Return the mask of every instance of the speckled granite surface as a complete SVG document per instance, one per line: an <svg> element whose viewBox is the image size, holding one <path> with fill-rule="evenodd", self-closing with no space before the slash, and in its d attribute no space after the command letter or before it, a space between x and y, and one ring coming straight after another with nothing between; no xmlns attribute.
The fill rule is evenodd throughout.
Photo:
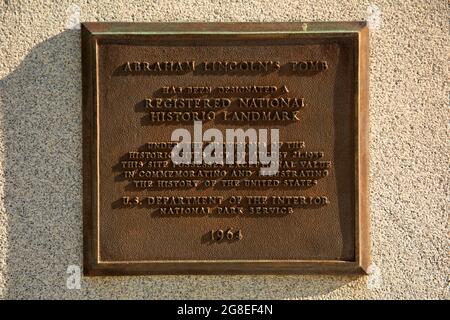
<svg viewBox="0 0 450 320"><path fill-rule="evenodd" d="M448 110L448 4L446 0L424 1L328 1L324 0L282 1L199 1L192 0L178 1L25 1L1 0L0 5L0 296L4 298L137 298L142 299L177 298L271 298L290 299L313 298L368 298L448 298L448 199L449 193ZM100 278L83 278L80 291L66 288L67 265L81 265L82 245L81 198L81 75L79 30L72 30L78 12L82 21L276 21L369 20L371 29L370 82L370 197L372 212L373 274L365 277L323 276L169 276Z"/></svg>

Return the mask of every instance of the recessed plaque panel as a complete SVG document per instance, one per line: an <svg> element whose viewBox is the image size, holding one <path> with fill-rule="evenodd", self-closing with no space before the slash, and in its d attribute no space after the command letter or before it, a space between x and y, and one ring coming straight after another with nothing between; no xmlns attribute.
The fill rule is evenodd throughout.
<svg viewBox="0 0 450 320"><path fill-rule="evenodd" d="M369 261L368 246L366 128L367 102L367 29L363 23L183 24L85 23L82 28L83 92L84 235L84 273L89 275L158 274L364 273Z"/></svg>

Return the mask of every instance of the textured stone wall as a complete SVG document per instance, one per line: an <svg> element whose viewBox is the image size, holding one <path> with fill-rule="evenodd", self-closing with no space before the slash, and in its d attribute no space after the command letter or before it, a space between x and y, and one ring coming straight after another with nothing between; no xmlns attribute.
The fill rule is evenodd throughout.
<svg viewBox="0 0 450 320"><path fill-rule="evenodd" d="M448 3L444 0L423 1L419 0L328 1L324 0L242 1L224 0L144 1L140 0L96 1L28 1L0 0L0 296L4 298L239 298L279 298L283 299L324 298L448 298L448 198L449 194L448 103ZM371 275L362 277L334 276L164 276L97 278L82 278L81 289L70 290L66 288L67 266L82 264L81 129L81 83L80 36L76 26L78 17L83 21L309 21L369 20L371 30L370 75L370 188L373 265Z"/></svg>

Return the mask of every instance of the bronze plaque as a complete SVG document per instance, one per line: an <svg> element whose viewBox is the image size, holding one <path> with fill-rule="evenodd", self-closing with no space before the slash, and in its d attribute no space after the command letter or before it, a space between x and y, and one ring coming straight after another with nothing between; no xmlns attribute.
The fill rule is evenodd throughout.
<svg viewBox="0 0 450 320"><path fill-rule="evenodd" d="M367 106L368 30L363 22L334 23L169 23L84 23L82 27L83 103L84 273L88 275L164 274L277 274L300 273L364 273L369 263L367 187ZM182 163L174 155L184 156Z"/></svg>

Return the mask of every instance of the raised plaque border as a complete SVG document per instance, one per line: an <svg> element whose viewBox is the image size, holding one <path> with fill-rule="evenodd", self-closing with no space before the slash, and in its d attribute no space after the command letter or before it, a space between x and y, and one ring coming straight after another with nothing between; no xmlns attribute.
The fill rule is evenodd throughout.
<svg viewBox="0 0 450 320"><path fill-rule="evenodd" d="M173 274L347 274L366 274L370 263L370 253L368 189L368 73L369 33L365 22L300 22L278 23L119 23L87 22L81 24L82 70L83 141L83 271L85 276ZM356 91L355 100L356 111L355 162L355 261L325 260L181 260L134 262L104 262L99 260L98 235L98 197L99 193L98 174L98 75L97 62L98 40L123 38L127 39L143 37L147 35L178 35L182 36L199 35L210 37L221 35L250 39L267 36L287 37L292 34L299 35L318 35L326 37L353 37L357 42L358 48L355 61L358 76L355 80Z"/></svg>

